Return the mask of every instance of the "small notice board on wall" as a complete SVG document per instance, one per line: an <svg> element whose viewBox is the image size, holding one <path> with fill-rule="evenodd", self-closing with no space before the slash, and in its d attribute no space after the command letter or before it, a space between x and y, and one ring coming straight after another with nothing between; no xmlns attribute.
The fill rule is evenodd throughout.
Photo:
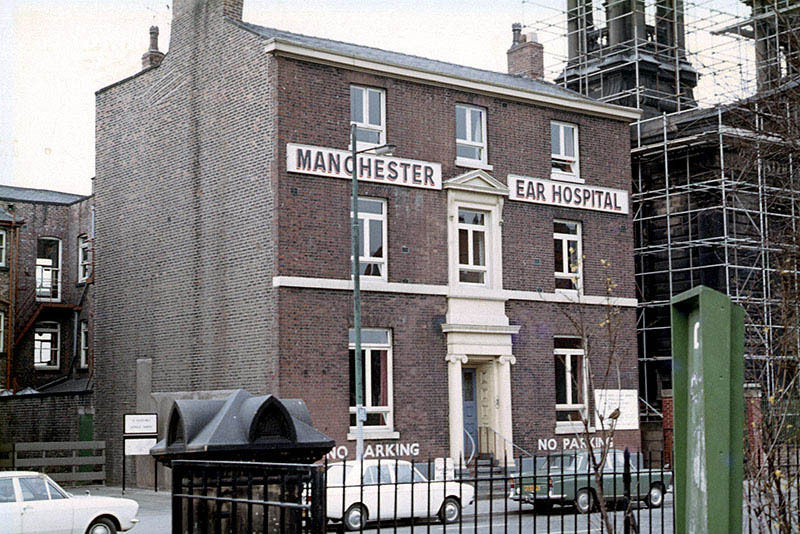
<svg viewBox="0 0 800 534"><path fill-rule="evenodd" d="M605 422L604 424L606 429L610 428L611 422L608 418L614 411L615 409L619 408L620 412L616 425L616 430L637 430L639 427L638 404L638 391L634 389L623 389L619 390L595 390L595 406L596 414L603 417ZM599 426L599 420L596 424Z"/></svg>
<svg viewBox="0 0 800 534"><path fill-rule="evenodd" d="M158 415L155 413L134 413L123 415L123 450L124 456L148 456L152 447L157 443L158 435ZM122 492L125 491L125 462L123 458ZM155 472L155 486L156 492L158 487L157 470L157 466Z"/></svg>

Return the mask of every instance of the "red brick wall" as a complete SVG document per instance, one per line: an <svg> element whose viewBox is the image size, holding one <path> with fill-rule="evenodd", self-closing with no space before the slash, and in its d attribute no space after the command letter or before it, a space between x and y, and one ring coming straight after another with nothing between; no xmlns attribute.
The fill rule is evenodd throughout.
<svg viewBox="0 0 800 534"><path fill-rule="evenodd" d="M582 177L590 184L630 190L629 131L625 123L405 81L282 58L278 60L279 102L278 163L280 167L278 231L278 275L341 278L349 277L349 184L343 180L285 173L285 147L290 142L346 149L349 141L349 84L362 84L386 89L387 141L397 145L396 156L442 163L443 180L468 171L455 165L455 103L464 102L487 108L488 160L494 167L491 175L505 184L509 172L549 179L550 169L550 119L578 123ZM606 275L619 284L615 296L635 297L631 217L562 208L558 209L507 200L503 213L503 250L504 288L548 292L554 291L552 239L552 218L559 217L582 222L585 259L585 285L587 294L604 294ZM437 284L447 284L446 193L381 184L362 184L359 194L389 199L389 281ZM609 271L601 266L601 259L612 262ZM405 245L410 252L400 252Z"/></svg>
<svg viewBox="0 0 800 534"><path fill-rule="evenodd" d="M665 463L673 464L674 430L673 422L674 420L674 402L671 390L664 390L662 393L662 425L664 433L664 453Z"/></svg>
<svg viewBox="0 0 800 534"><path fill-rule="evenodd" d="M545 178L550 174L550 119L579 124L581 173L589 184L630 189L628 126L624 123L437 86L432 86L265 54L262 40L221 19L217 10L192 18L185 1L175 9L170 49L160 66L97 94L97 310L103 314L96 333L97 348L105 360L98 362L98 428L118 429L121 414L135 407L135 358L153 358L153 391L193 391L236 387L306 399L316 426L341 442L347 427L347 329L352 316L349 292L272 288L273 275L348 279L350 270L349 182L287 173L285 147L288 142L346 149L349 139L349 85L353 83L386 88L387 141L397 145L396 156L442 163L444 180L471 170L455 166L455 103L483 105L488 111L488 152L493 176L504 183L509 172ZM447 447L447 387L443 323L446 304L444 297L364 293L364 325L394 329L396 428L403 435L425 444L428 454L443 454ZM503 236L504 288L553 291L552 219L555 215L584 222L586 294L602 294L605 274L599 260L611 260L619 296L634 297L631 218L506 201L504 209ZM447 281L446 192L364 183L360 194L388 199L389 281L445 285ZM507 312L528 341L554 316L551 305L512 301ZM534 381L514 377L512 403L520 402L519 426L554 406L554 394L543 397L544 407L525 404ZM552 366L552 341L542 340L535 350L525 349L511 375L522 377L524 367ZM119 480L119 442L109 430L110 480ZM636 387L635 339L630 339L625 381ZM635 331L633 312L623 314L627 331Z"/></svg>

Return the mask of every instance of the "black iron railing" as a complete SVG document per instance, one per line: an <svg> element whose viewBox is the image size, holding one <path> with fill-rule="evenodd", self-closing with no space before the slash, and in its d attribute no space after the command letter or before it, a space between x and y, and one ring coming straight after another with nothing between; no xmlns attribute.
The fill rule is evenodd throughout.
<svg viewBox="0 0 800 534"><path fill-rule="evenodd" d="M628 459L628 477L625 476L625 457L622 450L614 450L606 462L601 477L603 491L599 491L594 468L588 465L588 453L575 451L564 453L496 460L470 466L454 464L443 459L423 461L367 458L363 461L325 462L326 511L329 531L388 532L482 532L491 533L608 532L597 498L602 494L606 502L608 522L614 532L629 532L672 533L674 528L671 487L672 473L661 456L634 454Z"/></svg>
<svg viewBox="0 0 800 534"><path fill-rule="evenodd" d="M221 462L182 460L172 462L172 534L211 534L288 533L325 533L324 482L322 467L317 465L245 462Z"/></svg>
<svg viewBox="0 0 800 534"><path fill-rule="evenodd" d="M565 533L605 532L662 534L674 532L673 470L661 453L629 453L616 449L610 451L600 473L586 451L572 451L490 460L468 466L441 459L420 461L370 457L362 461L325 461L319 465L178 461L173 464L173 533L315 533L350 531L377 533L435 532L472 533ZM800 528L800 448L783 446L778 454L760 457L745 464L743 524L745 532L797 532Z"/></svg>

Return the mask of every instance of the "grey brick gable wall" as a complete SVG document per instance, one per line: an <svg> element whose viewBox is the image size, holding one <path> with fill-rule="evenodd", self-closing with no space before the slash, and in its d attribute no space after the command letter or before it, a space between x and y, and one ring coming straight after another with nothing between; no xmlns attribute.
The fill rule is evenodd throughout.
<svg viewBox="0 0 800 534"><path fill-rule="evenodd" d="M243 387L256 394L277 391L275 314L276 304L271 282L274 269L273 190L275 118L273 61L253 34L237 28L214 11L178 13L172 27L171 47L161 65L97 94L97 326L96 333L97 371L98 427L109 444L109 480L120 480L119 433L123 412L135 410L136 358L153 358L153 391L189 391Z"/></svg>

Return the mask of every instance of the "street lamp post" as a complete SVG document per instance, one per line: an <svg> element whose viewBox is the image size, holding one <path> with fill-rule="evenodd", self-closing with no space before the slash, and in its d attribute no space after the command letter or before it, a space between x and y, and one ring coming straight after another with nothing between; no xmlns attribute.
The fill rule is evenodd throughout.
<svg viewBox="0 0 800 534"><path fill-rule="evenodd" d="M363 403L363 364L361 354L361 312L360 289L359 225L358 214L358 172L357 155L371 150L377 155L391 155L395 145L383 145L359 151L357 149L357 128L356 124L351 124L350 134L351 140L352 186L352 221L351 242L352 252L354 319L354 354L355 374L356 428L356 459L360 461L363 457L364 446L363 431L363 424L366 419L366 413Z"/></svg>

